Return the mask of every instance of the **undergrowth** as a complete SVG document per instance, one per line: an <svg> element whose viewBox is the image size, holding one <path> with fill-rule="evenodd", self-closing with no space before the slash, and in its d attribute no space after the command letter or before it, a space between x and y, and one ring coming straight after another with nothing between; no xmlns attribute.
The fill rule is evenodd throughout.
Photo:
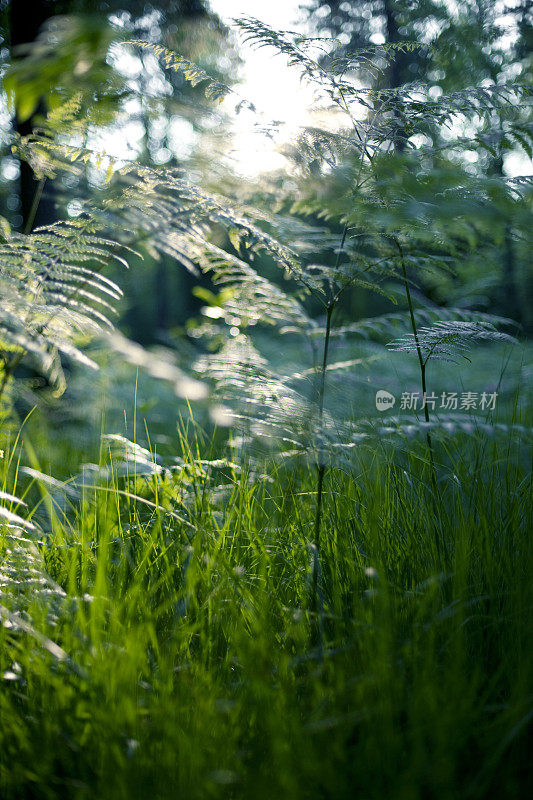
<svg viewBox="0 0 533 800"><path fill-rule="evenodd" d="M333 469L326 476L323 498L324 530L318 610L308 610L314 570L309 542L314 523L315 475L313 468L274 466L253 474L227 459L217 459L204 433L190 421L181 436L181 461L170 469L157 464L157 456L139 446L111 459L119 440L108 441L96 474L86 473L61 491L59 487L28 486L29 521L49 516L47 547L36 549L22 576L16 553L32 533L8 527L3 535L2 594L10 592L11 604L2 630L1 773L2 797L314 798L525 797L532 783L526 756L530 743L532 652L531 648L532 488L530 466L514 443L491 444L476 437L463 437L468 460L438 449L438 459L449 461L449 476L441 486L441 515L435 516L422 443L401 454L397 447L359 456L353 475ZM447 547L435 550L435 525Z"/></svg>
<svg viewBox="0 0 533 800"><path fill-rule="evenodd" d="M12 152L33 164L42 185L70 174L98 178L72 219L22 234L3 224L0 322L1 480L0 487L0 795L10 798L337 798L439 800L527 797L533 789L527 754L531 746L533 654L531 643L532 568L531 368L515 362L516 380L489 370L473 379L476 359L496 365L505 347L517 347L518 326L444 290L469 258L493 267L504 246L523 257L529 242L531 176L511 178L467 170L461 154L473 147L487 162L526 138L520 119L529 109L530 88L519 83L480 85L435 98L423 84L389 89L361 87L352 77L373 68L381 74L397 55L420 45L374 46L347 56L335 40L308 39L244 18L238 25L249 43L281 52L314 88L333 128L305 127L297 143L298 183L265 179L253 207L240 183L222 195L182 169L116 163L74 142L86 126L80 98L66 98L31 137L13 137ZM144 256L169 259L212 282L197 292L208 304L177 343L154 354L114 331L110 320L122 290L101 272ZM87 341L102 334L108 356L164 379L185 413L164 447L136 422L141 399L134 388L133 430L108 429L91 406L91 386L66 388L71 364L98 369L98 352ZM121 43L148 52L194 85L202 83L209 101L236 94L184 57L147 41ZM79 409L79 449L70 417L39 428L40 401L22 369L36 370L56 393ZM463 389L482 398L477 414L456 405L434 413L438 390ZM381 390L398 394L395 415L369 413ZM470 362L468 382L444 383L448 362ZM369 291L377 296L376 314L362 319L353 306ZM423 396L415 414L400 413L403 393ZM442 131L474 124L471 140ZM94 432L100 424L103 433L94 462ZM237 96L235 113L256 108ZM442 305L425 294L440 285Z"/></svg>

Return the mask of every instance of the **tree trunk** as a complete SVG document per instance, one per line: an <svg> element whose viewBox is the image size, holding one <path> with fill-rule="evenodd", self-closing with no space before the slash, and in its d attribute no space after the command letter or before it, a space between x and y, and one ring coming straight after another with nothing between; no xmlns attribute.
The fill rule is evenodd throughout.
<svg viewBox="0 0 533 800"><path fill-rule="evenodd" d="M49 182L43 189L28 162L20 161L20 211L22 218L22 230L28 232L35 227L52 223L57 219L52 186ZM35 42L44 23L55 14L54 3L50 0L11 0L10 9L10 42L13 55L17 55L16 48L20 45ZM22 136L28 136L33 132L37 118L45 113L44 103L40 103L33 116L22 122L15 118L14 129Z"/></svg>
<svg viewBox="0 0 533 800"><path fill-rule="evenodd" d="M398 89L405 81L406 58L404 53L400 52L396 52L391 58L388 74L390 89ZM401 40L397 19L394 0L384 0L384 9L386 21L387 39L387 44L398 44ZM405 142L404 135L401 124L396 113L397 130L394 142L395 149L399 152L405 151Z"/></svg>
<svg viewBox="0 0 533 800"><path fill-rule="evenodd" d="M502 313L520 323L523 321L523 317L521 305L518 293L517 278L516 259L512 228L509 222L505 223L503 246L501 254L501 303ZM494 171L500 179L504 177L504 168L503 157L500 156L494 160Z"/></svg>

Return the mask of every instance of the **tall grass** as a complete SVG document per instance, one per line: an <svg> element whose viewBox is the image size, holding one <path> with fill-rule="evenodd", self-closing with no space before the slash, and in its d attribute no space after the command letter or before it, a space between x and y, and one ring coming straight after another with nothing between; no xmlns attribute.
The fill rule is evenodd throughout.
<svg viewBox="0 0 533 800"><path fill-rule="evenodd" d="M530 795L533 779L528 763L533 715L531 625L533 549L531 451L515 442L465 436L454 440L454 451L434 441L436 461L441 465L439 517L435 512L423 441L405 451L385 446L359 455L351 472L328 470L323 484L320 595L316 611L309 611L314 569L309 546L315 522L316 472L313 466L272 466L253 474L224 461L207 461L216 453L203 433L190 421L181 438L181 466L173 471L130 465L120 473L103 448L98 472L78 480L65 506L51 487L30 485L25 499L47 531L46 546L32 551L28 534L7 527L3 535L2 604L7 615L1 630L0 753L2 797L8 798L380 798L522 798ZM8 566L21 554L33 553L29 579L18 586Z"/></svg>
<svg viewBox="0 0 533 800"><path fill-rule="evenodd" d="M170 168L110 164L106 183L75 218L24 236L5 231L2 336L6 339L0 401L13 400L0 420L5 452L0 465L0 798L172 798L426 800L518 799L533 794L533 776L528 764L533 714L531 633L533 500L530 431L513 427L529 404L523 398L491 432L489 415L434 418L424 405L425 425L399 418L378 422L376 438L364 405L380 385L396 392L418 385L426 395L426 367L438 357L462 356L473 341L508 343L512 337L496 330L506 320L448 304L442 309L414 291L424 270L445 272L475 249L485 268L502 248L496 231L527 228L527 185L470 174L452 154L484 148L498 116L500 153L528 140L520 123L514 140L511 122L526 92L520 84L482 85L436 99L416 85L387 91L359 86L345 77L354 70L383 72L394 53L410 52L414 43L364 49L347 59L332 41L330 48L246 18L238 24L249 42L281 52L344 118L348 130L303 129L296 160L307 175L296 191L279 187L274 205L288 214L271 214L269 181L257 190L262 199L254 211L240 187L225 198ZM191 380L168 354L159 359L115 335L111 344L124 360L170 381L179 397L210 398L211 418L233 419L245 456L221 457L221 432L206 433L187 416L178 433L179 449L158 456L147 429L143 449L133 414L133 441L104 436L96 463L69 477L93 453L72 434L45 427L33 447L34 420L28 418L23 437L11 424L27 396L15 371L28 356L58 391L66 387L60 354L96 366L74 342L110 323L93 305L121 297L119 288L100 275L100 267L139 246L209 275L220 289L214 314L189 331L206 343ZM401 335L402 312L353 320L347 297L356 289L393 301L404 294L412 333L389 344L418 358L419 376L414 385L387 368L385 343L369 342L368 358L330 361L330 337L344 354L347 337ZM79 110L70 102L35 141L18 143L13 153L48 153L50 175L85 167L94 154L66 140ZM132 42L217 100L234 93L187 59L148 42ZM448 143L449 161L436 133L459 116L484 135ZM78 401L80 426L99 427L85 389ZM249 455L260 439L269 440L275 460ZM276 266L291 280L289 284L265 277ZM404 445L410 427L425 438ZM504 112L510 124L508 140L500 130ZM324 327L312 313L313 304L325 313ZM357 420L349 411L357 388ZM232 253L219 241L225 230Z"/></svg>

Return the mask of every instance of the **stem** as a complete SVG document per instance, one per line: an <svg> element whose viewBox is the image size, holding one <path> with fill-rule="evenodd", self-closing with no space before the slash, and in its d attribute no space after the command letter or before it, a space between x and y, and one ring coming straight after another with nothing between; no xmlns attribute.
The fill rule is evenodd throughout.
<svg viewBox="0 0 533 800"><path fill-rule="evenodd" d="M24 229L24 233L29 234L32 230L39 204L43 193L44 187L46 181L46 177L40 178L40 180L35 192L33 199L32 205Z"/></svg>
<svg viewBox="0 0 533 800"><path fill-rule="evenodd" d="M319 417L319 429L322 430L325 387L328 355L332 315L338 297L333 297L326 307L326 325L322 365L320 372L320 378L318 395ZM318 557L320 541L323 481L326 468L323 460L321 456L318 466L317 497L317 501L314 534L314 542ZM335 265L335 270L339 266L348 230L348 222L346 222L343 231ZM316 580L316 570L314 570L314 583Z"/></svg>
<svg viewBox="0 0 533 800"><path fill-rule="evenodd" d="M422 391L424 400L427 396L426 379L426 373L427 359L424 359L419 339L418 332L410 290L404 256L403 249L398 239L394 236L394 241L399 251L401 262L403 279L412 327L420 369ZM433 489L437 495L437 486L436 473L432 440L428 430L426 434L431 471L431 477ZM426 423L430 423L430 418L428 406L424 401L424 414Z"/></svg>
<svg viewBox="0 0 533 800"><path fill-rule="evenodd" d="M311 600L313 613L318 611L318 583L321 528L324 476L326 472L326 465L322 452L319 456L317 471L317 498L314 531L314 557ZM319 415L319 430L322 431L326 375L332 316L336 301L331 301L327 307L327 316L322 365L321 365L318 397ZM318 641L320 640L320 623L318 620L315 635ZM346 233L343 234L343 244Z"/></svg>
<svg viewBox="0 0 533 800"><path fill-rule="evenodd" d="M314 548L315 546L312 587L312 611L317 612L318 584L318 561L320 553L321 524L322 512L323 486L326 469L323 454L319 454L317 471L317 498L314 529ZM327 367L332 316L338 297L336 296L330 299L326 307L326 324L323 354L318 391L319 427L320 433L322 432L324 409L324 403ZM337 255L335 268L338 268L344 247L349 226L347 221L344 226L339 249Z"/></svg>
<svg viewBox="0 0 533 800"><path fill-rule="evenodd" d="M327 308L327 314L325 338L324 342L323 359L320 374L319 392L318 396L319 414L319 429L322 430L326 375L332 315L334 308L334 304L329 304ZM317 494L317 501L314 534L314 542L318 555L320 544L322 497L323 483L326 467L323 456L319 456L318 469Z"/></svg>

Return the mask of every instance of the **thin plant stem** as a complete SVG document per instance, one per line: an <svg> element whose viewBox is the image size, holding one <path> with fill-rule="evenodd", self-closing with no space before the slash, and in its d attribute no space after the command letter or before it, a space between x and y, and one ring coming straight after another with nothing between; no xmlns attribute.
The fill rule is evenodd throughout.
<svg viewBox="0 0 533 800"><path fill-rule="evenodd" d="M322 647L322 621L318 612L318 586L320 570L321 529L323 497L323 487L326 470L326 465L323 452L319 452L317 471L317 495L315 516L311 600L311 609L315 616L315 624L313 628L313 640L321 653ZM318 402L319 410L318 418L320 435L322 435L325 387L332 314L336 303L332 300L327 307L326 328L324 342L323 357L320 374ZM322 441L318 445L322 450Z"/></svg>
<svg viewBox="0 0 533 800"><path fill-rule="evenodd" d="M326 307L326 325L324 343L322 364L320 370L320 377L318 391L318 420L320 433L322 430L327 367L332 315L339 296L336 296L330 299ZM314 542L318 558L320 543L323 485L326 468L323 456L320 456L318 464L317 487L317 500L314 533ZM335 270L338 268L344 247L348 230L348 222L344 226L335 266Z"/></svg>
<svg viewBox="0 0 533 800"><path fill-rule="evenodd" d="M403 251L401 245L397 239L395 241L400 253L403 279L409 311L412 329L415 341L417 355L419 362L423 396L425 399L427 386L426 381L426 370L427 362L423 355L420 343L414 310L407 273ZM430 451L430 459L434 471L433 458L433 453L430 435L428 432L428 444ZM425 422L430 423L430 418L427 403L424 403Z"/></svg>
<svg viewBox="0 0 533 800"><path fill-rule="evenodd" d="M318 596L318 560L320 555L323 494L323 488L326 466L323 453L319 454L317 472L317 495L314 530L314 557L312 581L312 610L316 612ZM338 296L331 298L326 306L326 324L323 353L318 390L318 423L320 434L322 433L328 357L332 318L335 307L338 300ZM343 230L341 241L336 261L336 269L339 265L344 247L348 230L348 223L346 223Z"/></svg>
<svg viewBox="0 0 533 800"><path fill-rule="evenodd" d="M34 195L31 208L24 229L24 234L29 234L32 230L35 219L46 181L46 177L42 177L39 182Z"/></svg>
<svg viewBox="0 0 533 800"><path fill-rule="evenodd" d="M330 304L327 308L326 330L324 342L323 359L320 373L319 394L318 398L319 414L318 418L320 432L323 424L323 418L326 376L330 335L331 329L331 321L334 308L334 304ZM323 484L326 467L323 455L319 455L317 486L317 498L314 533L314 543L318 554L320 547L321 520L322 504Z"/></svg>
<svg viewBox="0 0 533 800"><path fill-rule="evenodd" d="M404 285L416 350L419 362L424 411L425 422L429 424L430 420L428 405L426 401L427 393L427 384L426 377L427 361L422 352L410 289L404 255L403 249L398 239L394 236L394 242L399 250ZM426 441L428 449L432 487L434 494L434 500L436 503L438 496L438 491L434 453L432 438L428 429L426 432ZM440 543L437 535L436 540L437 551L440 552Z"/></svg>

